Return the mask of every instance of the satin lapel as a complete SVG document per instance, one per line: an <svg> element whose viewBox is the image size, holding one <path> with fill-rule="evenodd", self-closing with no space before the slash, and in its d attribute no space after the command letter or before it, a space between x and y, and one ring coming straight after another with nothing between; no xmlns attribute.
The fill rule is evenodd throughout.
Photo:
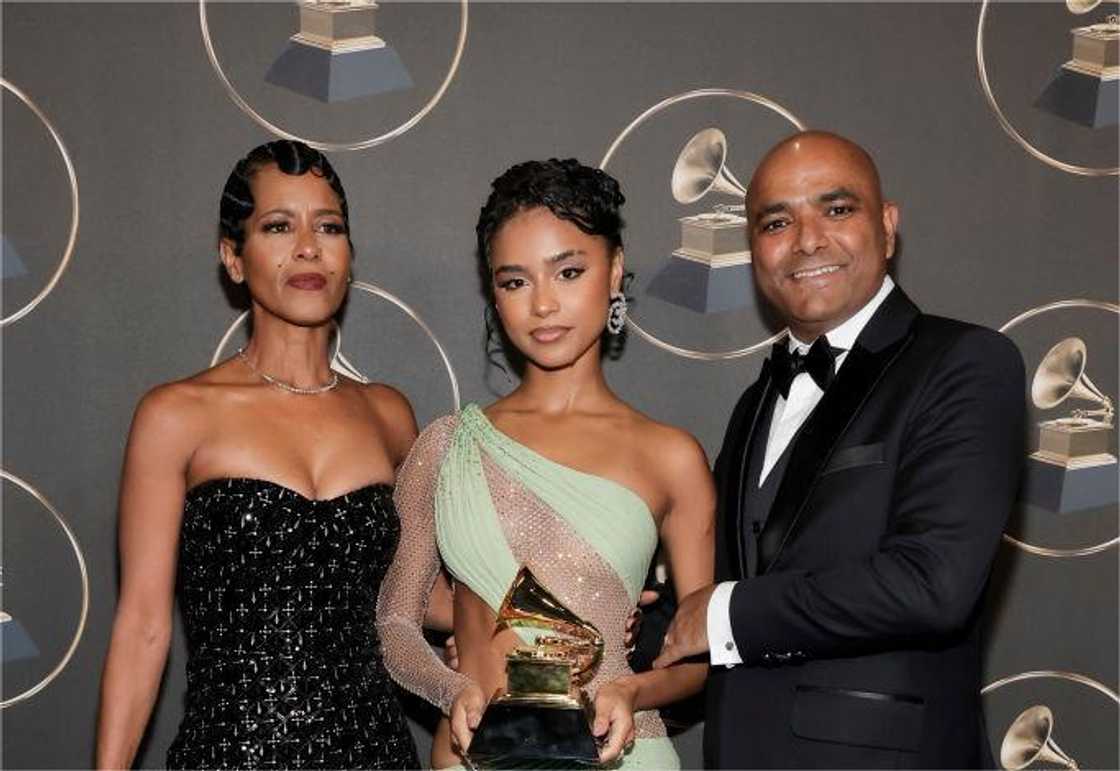
<svg viewBox="0 0 1120 771"><path fill-rule="evenodd" d="M729 476L724 488L727 514L725 525L725 537L734 547L732 553L738 559L734 566L738 580L746 577L746 560L743 552L742 523L743 518L742 503L748 473L749 453L755 431L759 429L759 420L762 407L766 404L771 387L770 363L768 358L764 363L754 389L756 395L744 406L738 422L739 435L742 441L737 448L737 453L728 463Z"/></svg>
<svg viewBox="0 0 1120 771"><path fill-rule="evenodd" d="M911 325L919 312L900 290L896 289L860 336L836 377L794 440L786 470L765 525L759 537L759 574L766 572L801 525L802 511L839 440L890 365L907 345L912 337Z"/></svg>
<svg viewBox="0 0 1120 771"><path fill-rule="evenodd" d="M721 522L722 549L727 557L727 567L733 578L740 579L745 576L746 562L743 552L743 535L740 531L740 522L743 517L743 492L745 482L747 455L758 418L758 410L764 406L766 394L769 389L769 361L767 358L754 384L741 398L728 424L720 459L721 464L719 485Z"/></svg>

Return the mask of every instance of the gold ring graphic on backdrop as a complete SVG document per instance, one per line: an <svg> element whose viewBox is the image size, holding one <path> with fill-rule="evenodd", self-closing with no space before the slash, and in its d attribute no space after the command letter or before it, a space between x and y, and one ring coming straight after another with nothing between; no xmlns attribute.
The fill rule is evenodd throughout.
<svg viewBox="0 0 1120 771"><path fill-rule="evenodd" d="M48 686L68 665L80 642L85 628L89 606L90 587L85 558L75 535L63 516L37 489L25 481L0 467L0 477L19 487L31 496L50 513L65 535L71 547L79 570L81 581L81 608L77 625L69 646L60 660L50 672L35 685L12 697L0 701L0 710L4 709L31 698Z"/></svg>
<svg viewBox="0 0 1120 771"><path fill-rule="evenodd" d="M199 20L202 39L210 63L228 96L241 111L266 130L282 138L299 141L320 150L333 152L363 150L388 142L404 134L422 120L442 98L454 78L461 61L466 42L468 27L468 0L460 0L460 21L455 52L446 75L434 94L415 114L392 130L379 135L349 142L335 142L302 137L290 132L271 122L255 110L238 92L223 70L211 39L205 0L199 0Z"/></svg>
<svg viewBox="0 0 1120 771"><path fill-rule="evenodd" d="M1011 319L999 328L998 332L1005 333L1027 320L1052 311L1073 308L1083 308L1106 311L1120 315L1120 304L1081 298L1074 298L1049 303L1029 309ZM1012 545L1026 552L1037 556L1053 558L1068 558L1089 556L1120 545L1120 535L1107 541L1080 548L1056 548L1033 545L1004 532L1002 538Z"/></svg>
<svg viewBox="0 0 1120 771"><path fill-rule="evenodd" d="M693 99L713 97L739 99L760 105L776 113L787 120L799 131L807 130L805 124L783 106L764 96L747 91L719 88L705 88L686 92L669 97L648 108L627 125L609 147L599 165L600 169L605 171L611 159L624 140L641 125L658 113L673 105ZM786 333L785 329L762 341L742 348L723 351L703 351L675 345L659 338L641 327L634 319L633 315L628 315L626 322L642 339L672 354L686 358L705 361L717 361L744 357L765 349L782 338Z"/></svg>
<svg viewBox="0 0 1120 771"><path fill-rule="evenodd" d="M1120 175L1120 167L1089 167L1072 164L1052 157L1037 149L1020 134L1007 118L1000 107L990 86L985 61L984 36L987 12L991 0L983 0L979 14L976 37L976 56L979 82L989 105L1003 130L1027 153L1049 166L1074 175L1095 177Z"/></svg>
<svg viewBox="0 0 1120 771"><path fill-rule="evenodd" d="M998 679L984 686L980 692L982 696L1012 683L1034 679L1056 679L1072 682L1092 688L1120 705L1120 696L1112 689L1092 678L1077 673L1055 670L1037 670L1024 672Z"/></svg>
<svg viewBox="0 0 1120 771"><path fill-rule="evenodd" d="M67 242L58 265L47 283L34 298L18 310L0 320L0 328L23 318L48 296L58 283L67 267L73 254L78 233L79 217L79 199L77 178L71 158L59 134L43 112L24 92L7 80L0 76L0 86L22 101L35 115L45 127L56 145L66 169L70 189L71 207L71 220Z"/></svg>
<svg viewBox="0 0 1120 771"><path fill-rule="evenodd" d="M458 412L460 408L460 390L457 378L447 353L433 331L417 312L398 297L376 285L363 281L352 281L349 288L358 290L389 302L400 310L414 322L424 332L435 347L448 376L452 392L453 411ZM370 382L345 356L341 350L341 327L334 321L335 328L335 348L331 358L331 368L342 374L364 383ZM249 316L249 311L245 311L235 319L219 341L210 361L210 367L214 366L222 359L223 351L236 331Z"/></svg>

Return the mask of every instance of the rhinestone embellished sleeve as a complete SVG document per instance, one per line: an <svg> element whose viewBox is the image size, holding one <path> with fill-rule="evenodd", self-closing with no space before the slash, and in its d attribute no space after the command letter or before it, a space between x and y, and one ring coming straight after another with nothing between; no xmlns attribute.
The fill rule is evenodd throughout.
<svg viewBox="0 0 1120 771"><path fill-rule="evenodd" d="M377 609L377 625L382 643L385 666L395 680L405 688L435 705L447 714L455 697L471 679L446 667L424 638L421 629L428 598L437 576L440 563L435 531L434 497L440 464L455 426L455 416L447 416L436 421L421 434L398 473L395 500L401 523L400 543L394 560L383 582Z"/></svg>

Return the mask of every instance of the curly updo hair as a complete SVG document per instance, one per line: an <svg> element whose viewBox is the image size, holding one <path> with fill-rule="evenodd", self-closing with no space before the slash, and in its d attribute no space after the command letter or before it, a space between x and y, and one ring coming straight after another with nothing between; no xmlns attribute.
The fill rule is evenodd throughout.
<svg viewBox="0 0 1120 771"><path fill-rule="evenodd" d="M220 199L219 233L221 238L230 240L234 246L234 253L240 255L244 246L246 236L244 222L253 213L255 205L250 184L252 177L263 168L274 165L283 173L295 176L311 173L323 179L338 197L351 253L353 255L347 198L340 179L325 155L302 142L291 140L276 140L256 147L237 163L227 179Z"/></svg>
<svg viewBox="0 0 1120 771"><path fill-rule="evenodd" d="M477 246L480 268L489 287L489 263L491 242L495 234L505 222L520 212L545 206L558 218L571 222L586 234L605 237L612 252L622 246L621 232L625 224L619 211L626 200L616 179L599 169L586 166L573 158L562 160L554 158L545 161L529 161L516 164L492 182L490 195L481 210L476 228Z"/></svg>
<svg viewBox="0 0 1120 771"><path fill-rule="evenodd" d="M490 264L491 246L494 236L504 224L519 213L544 206L556 217L570 222L586 234L605 238L612 254L623 246L622 233L625 224L620 212L625 200L617 180L600 169L584 165L574 158L562 159L552 158L546 161L533 160L514 165L491 183L491 191L480 213L476 227L478 271L482 289L486 299L486 349L489 362L506 371L496 357L501 352L519 373L525 365L520 355L505 337L494 311L494 291ZM610 339L610 345L604 346L604 353L613 358L621 351L620 337ZM623 280L625 285L632 276L628 272ZM501 340L501 345L495 345L496 334Z"/></svg>

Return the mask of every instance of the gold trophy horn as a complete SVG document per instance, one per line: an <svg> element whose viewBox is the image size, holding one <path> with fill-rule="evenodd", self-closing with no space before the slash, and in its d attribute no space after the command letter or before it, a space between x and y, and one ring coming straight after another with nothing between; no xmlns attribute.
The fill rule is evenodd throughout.
<svg viewBox="0 0 1120 771"><path fill-rule="evenodd" d="M712 191L718 192L742 199L746 193L746 188L726 167L727 141L723 132L717 128L707 128L697 133L689 140L681 151L674 166L671 182L672 193L676 201L682 204L694 203Z"/></svg>
<svg viewBox="0 0 1120 771"><path fill-rule="evenodd" d="M1074 398L1092 402L1102 407L1095 410L1074 410L1074 418L1102 417L1105 423L1111 425L1114 414L1113 402L1094 384L1085 373L1087 354L1085 343L1079 338L1071 337L1063 340L1051 348L1037 368L1032 384L1032 400L1039 409L1050 409L1070 398Z"/></svg>
<svg viewBox="0 0 1120 771"><path fill-rule="evenodd" d="M592 679L603 654L604 639L596 627L573 613L540 584L527 567L521 567L498 610L495 631L524 628L543 630L546 634L509 652L506 658L506 688L495 695L487 707L472 740L468 765L480 768L557 768L596 765L600 755L592 732L593 708L589 696L581 687Z"/></svg>
<svg viewBox="0 0 1120 771"><path fill-rule="evenodd" d="M1046 705L1037 705L1024 710L1013 722L1007 731L1001 746L1000 758L1001 766L1009 771L1024 769L1036 762L1050 763L1066 769L1079 769L1077 762L1063 751L1052 738L1054 722L1052 711Z"/></svg>
<svg viewBox="0 0 1120 771"><path fill-rule="evenodd" d="M602 636L596 627L580 618L561 603L538 582L528 568L521 568L497 612L496 631L515 628L534 628L548 631L553 634L538 637L532 645L540 658L569 659L571 668L571 679L577 686L585 684L594 674L603 654L604 643Z"/></svg>

